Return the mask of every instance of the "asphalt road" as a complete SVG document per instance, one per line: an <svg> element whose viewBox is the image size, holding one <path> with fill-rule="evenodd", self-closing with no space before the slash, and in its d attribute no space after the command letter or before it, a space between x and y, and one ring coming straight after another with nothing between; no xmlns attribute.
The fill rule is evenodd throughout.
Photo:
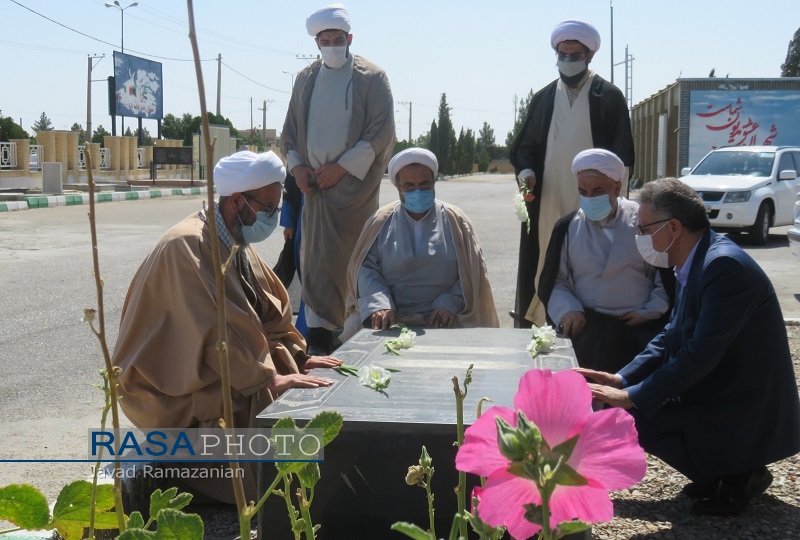
<svg viewBox="0 0 800 540"><path fill-rule="evenodd" d="M91 385L100 381L98 373L103 364L100 348L86 324L81 322L84 308L97 306L92 268L87 206L73 206L0 214L0 418L0 459L72 459L86 457L86 428L99 426L101 392ZM111 349L116 339L120 312L127 288L142 259L170 226L201 207L204 197L186 196L148 200L105 203L97 206L101 274L105 283L106 328ZM462 208L472 219L483 248L502 326L512 326L507 313L513 306L519 227L512 210L513 183L510 175L487 175L450 180L437 184L437 197ZM740 241L773 280L786 318L800 318L800 263L790 255L785 227L774 230L767 246L748 247L745 234ZM69 481L89 476L88 464L0 463L0 486L22 481L37 485L52 501L59 488ZM279 232L257 247L261 255L270 263L276 262L283 240ZM381 204L394 200L397 195L390 183L384 180ZM296 283L290 290L296 306L298 294Z"/></svg>

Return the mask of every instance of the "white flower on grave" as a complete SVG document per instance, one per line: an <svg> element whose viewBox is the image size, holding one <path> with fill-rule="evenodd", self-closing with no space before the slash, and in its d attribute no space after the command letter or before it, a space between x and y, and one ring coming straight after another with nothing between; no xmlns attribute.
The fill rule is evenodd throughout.
<svg viewBox="0 0 800 540"><path fill-rule="evenodd" d="M514 211L516 216L519 221L527 224L528 228L528 234L530 231L530 221L523 193L516 191L514 197Z"/></svg>
<svg viewBox="0 0 800 540"><path fill-rule="evenodd" d="M384 368L373 365L366 366L362 366L358 371L359 383L376 390L382 390L388 387L391 379L391 373Z"/></svg>
<svg viewBox="0 0 800 540"><path fill-rule="evenodd" d="M400 347L404 349L410 349L414 344L414 339L416 336L415 332L404 329L398 339Z"/></svg>
<svg viewBox="0 0 800 540"><path fill-rule="evenodd" d="M551 352L555 348L556 332L552 326L537 327L536 325L532 325L532 329L533 337L531 342L526 349L526 350L530 351L532 357L536 357L538 354Z"/></svg>

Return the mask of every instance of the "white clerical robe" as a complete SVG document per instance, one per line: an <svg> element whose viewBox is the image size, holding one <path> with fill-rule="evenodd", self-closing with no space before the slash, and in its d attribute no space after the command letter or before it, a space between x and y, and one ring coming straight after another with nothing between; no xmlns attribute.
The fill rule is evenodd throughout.
<svg viewBox="0 0 800 540"><path fill-rule="evenodd" d="M656 268L646 263L639 253L635 243L638 203L619 197L617 214L613 220L603 226L590 222L580 209L570 223L563 244L557 278L547 306L547 312L556 325L566 313L573 311L583 311L587 308L606 315L617 316L636 311L651 321L660 317L669 309L669 300Z"/></svg>
<svg viewBox="0 0 800 540"><path fill-rule="evenodd" d="M448 217L444 205L437 200L434 207L419 222L411 218L402 206L398 207L384 224L361 265L358 275L358 312L367 316L379 310L391 309L402 314L418 314L427 317L433 309L441 307L456 315L463 310L465 304L460 280L456 250Z"/></svg>

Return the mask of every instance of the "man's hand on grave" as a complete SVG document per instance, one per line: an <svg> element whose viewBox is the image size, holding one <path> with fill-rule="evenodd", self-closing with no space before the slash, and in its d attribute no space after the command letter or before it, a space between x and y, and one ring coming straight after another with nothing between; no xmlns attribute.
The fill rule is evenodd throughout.
<svg viewBox="0 0 800 540"><path fill-rule="evenodd" d="M393 325L397 323L397 313L392 310L388 309L386 310L380 310L373 313L371 317L372 328L375 330L389 329Z"/></svg>
<svg viewBox="0 0 800 540"><path fill-rule="evenodd" d="M428 325L434 328L451 328L455 322L455 317L453 313L444 308L439 307L434 309L426 321Z"/></svg>
<svg viewBox="0 0 800 540"><path fill-rule="evenodd" d="M329 386L333 384L332 380L326 378L301 374L280 375L276 374L274 378L266 384L268 389L280 394L291 388L314 388L318 387Z"/></svg>
<svg viewBox="0 0 800 540"><path fill-rule="evenodd" d="M628 395L627 390L624 390L607 386L590 383L589 386L592 393L593 400L608 404L614 407L625 409L629 409L633 407L633 404Z"/></svg>
<svg viewBox="0 0 800 540"><path fill-rule="evenodd" d="M320 189L329 189L335 186L348 171L337 162L333 162L322 165L313 172L317 175L317 184Z"/></svg>
<svg viewBox="0 0 800 540"><path fill-rule="evenodd" d="M568 338L576 337L583 329L586 323L585 313L578 311L572 311L563 315L560 321L560 326L563 326L563 337Z"/></svg>
<svg viewBox="0 0 800 540"><path fill-rule="evenodd" d="M585 368L574 368L573 370L588 379L591 380L600 385L608 386L619 389L623 387L621 379L618 375L605 372L597 371Z"/></svg>
<svg viewBox="0 0 800 540"><path fill-rule="evenodd" d="M319 368L334 368L342 365L342 361L332 356L311 356L306 361L302 369L303 373L308 374L312 369Z"/></svg>

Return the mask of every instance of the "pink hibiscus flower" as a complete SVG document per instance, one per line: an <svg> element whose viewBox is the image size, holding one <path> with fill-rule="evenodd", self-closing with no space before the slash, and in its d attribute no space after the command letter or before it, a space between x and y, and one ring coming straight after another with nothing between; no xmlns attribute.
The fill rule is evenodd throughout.
<svg viewBox="0 0 800 540"><path fill-rule="evenodd" d="M493 406L465 431L465 440L456 457L456 469L488 477L478 505L481 520L492 526L506 526L510 534L517 539L529 538L541 530L541 526L525 519L525 504L542 505L542 498L538 485L530 475L520 473L525 469L516 465L514 472L509 471L512 462L500 452L496 419L501 418L513 427L517 427L519 410L538 428L547 447L552 449L578 435L577 443L565 463L586 480L579 485L556 485L549 499L549 523L552 530L563 522L577 520L587 523L610 521L613 517L613 505L607 492L629 487L639 482L646 473L645 453L640 446L632 417L624 410L612 408L592 413L590 389L581 375L572 371L562 371L554 374L549 371L531 370L522 377L514 402L516 411L505 407Z"/></svg>

